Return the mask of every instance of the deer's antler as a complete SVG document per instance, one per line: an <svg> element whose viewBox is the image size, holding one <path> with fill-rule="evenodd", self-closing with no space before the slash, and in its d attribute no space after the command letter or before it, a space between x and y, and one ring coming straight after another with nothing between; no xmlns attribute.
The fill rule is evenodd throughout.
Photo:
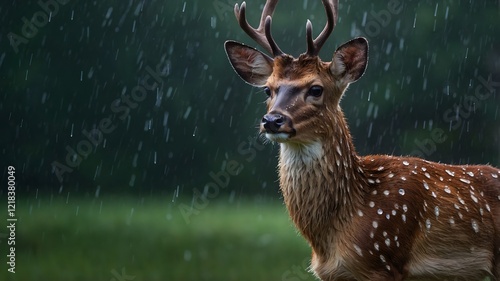
<svg viewBox="0 0 500 281"><path fill-rule="evenodd" d="M274 40L271 34L271 29L272 15L277 4L278 0L267 0L261 15L260 23L257 29L256 29L249 25L248 21L246 19L246 2L243 2L240 7L238 4L236 4L234 10L235 15L238 21L240 26L248 35L269 52L275 57L283 54L283 53Z"/></svg>
<svg viewBox="0 0 500 281"><path fill-rule="evenodd" d="M336 24L338 16L338 0L321 0L325 8L327 16L327 22L324 28L317 38L313 40L312 37L312 23L308 20L306 25L306 29L307 49L306 53L311 56L317 56L320 50L333 30Z"/></svg>

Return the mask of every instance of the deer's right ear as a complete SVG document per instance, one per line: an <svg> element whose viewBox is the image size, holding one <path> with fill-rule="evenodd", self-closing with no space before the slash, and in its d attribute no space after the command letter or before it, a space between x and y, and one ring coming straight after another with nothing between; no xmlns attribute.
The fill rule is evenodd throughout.
<svg viewBox="0 0 500 281"><path fill-rule="evenodd" d="M273 70L273 59L256 49L234 41L225 41L225 47L226 53L232 66L238 75L246 82L251 85L259 87L265 85Z"/></svg>

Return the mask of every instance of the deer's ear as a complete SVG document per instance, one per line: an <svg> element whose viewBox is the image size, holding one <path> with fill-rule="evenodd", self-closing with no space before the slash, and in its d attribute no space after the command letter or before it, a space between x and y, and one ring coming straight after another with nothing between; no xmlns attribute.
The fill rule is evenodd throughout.
<svg viewBox="0 0 500 281"><path fill-rule="evenodd" d="M366 68L368 60L368 41L364 38L361 37L353 39L342 45L335 51L331 64L330 69L333 75L344 81L347 84L354 82L362 76Z"/></svg>
<svg viewBox="0 0 500 281"><path fill-rule="evenodd" d="M225 47L226 53L232 66L238 75L247 83L254 86L262 86L266 84L267 80L272 73L273 69L273 59L259 51L253 48L237 42L231 41L225 41Z"/></svg>

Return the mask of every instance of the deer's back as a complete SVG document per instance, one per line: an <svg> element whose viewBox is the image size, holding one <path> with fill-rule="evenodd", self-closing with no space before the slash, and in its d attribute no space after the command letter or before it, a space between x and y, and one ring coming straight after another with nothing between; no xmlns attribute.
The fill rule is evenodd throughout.
<svg viewBox="0 0 500 281"><path fill-rule="evenodd" d="M500 254L500 171L490 166L465 166L447 165L426 161L421 159L386 156L370 156L361 158L361 163L369 184L364 196L364 205L359 207L353 218L352 224L343 235L352 245L348 245L351 259L356 262L344 262L349 271L354 272L372 274L374 269L385 268L385 274L392 276L401 275L428 280L435 278L442 280L448 276L461 276L469 280L480 280L489 274Z"/></svg>

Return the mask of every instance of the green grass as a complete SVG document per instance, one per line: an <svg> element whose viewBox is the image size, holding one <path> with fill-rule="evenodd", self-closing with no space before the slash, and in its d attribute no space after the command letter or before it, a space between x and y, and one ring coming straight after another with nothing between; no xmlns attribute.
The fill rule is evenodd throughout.
<svg viewBox="0 0 500 281"><path fill-rule="evenodd" d="M43 199L18 200L16 213L18 218L16 233L16 274L7 273L4 254L0 258L2 262L0 280L111 280L115 281L130 280L183 280L219 280L314 280L302 265L310 258L310 251L306 243L294 229L282 204L274 203L238 202L231 204L213 201L187 224L176 205L168 199L99 198L95 199L59 199L41 198ZM5 241L1 241L0 248L2 253L6 253L7 247ZM130 278L118 277L123 269Z"/></svg>

